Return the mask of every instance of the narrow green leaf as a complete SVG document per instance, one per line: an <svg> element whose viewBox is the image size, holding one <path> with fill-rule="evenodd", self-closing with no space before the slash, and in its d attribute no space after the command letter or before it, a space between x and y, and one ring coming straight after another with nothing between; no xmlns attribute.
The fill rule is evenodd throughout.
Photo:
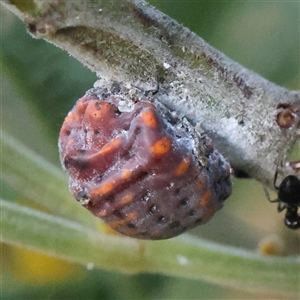
<svg viewBox="0 0 300 300"><path fill-rule="evenodd" d="M2 214L2 241L14 245L23 246L85 265L131 273L145 272L152 273L159 273L187 278L198 279L253 292L274 296L296 297L299 293L299 257L282 258L278 257L264 257L255 253L231 247L226 247L199 239L195 240L187 235L169 240L163 241L142 241L119 236L102 234L87 228L80 224L39 212L1 200Z"/></svg>
<svg viewBox="0 0 300 300"><path fill-rule="evenodd" d="M51 212L88 225L94 227L97 221L89 212L82 208L70 194L68 190L67 177L59 168L55 167L10 136L3 131L0 131L1 138L0 143L2 162L2 171L1 175L2 179L20 193L20 194L33 200L45 207Z"/></svg>

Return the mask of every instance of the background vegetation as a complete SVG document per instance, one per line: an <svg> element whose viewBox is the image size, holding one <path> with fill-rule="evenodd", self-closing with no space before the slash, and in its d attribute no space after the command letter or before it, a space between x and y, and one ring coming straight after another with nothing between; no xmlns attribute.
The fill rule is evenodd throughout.
<svg viewBox="0 0 300 300"><path fill-rule="evenodd" d="M1 128L53 164L59 166L57 147L58 132L65 116L79 97L93 85L97 77L67 54L42 40L34 40L26 33L23 25L10 13L2 9L1 14L2 33L1 39ZM296 2L246 2L162 1L149 1L155 6L195 32L210 44L246 67L255 71L273 82L291 89L300 89L300 4ZM2 244L2 297L8 299L180 299L265 299L265 295L260 295L233 290L208 283L159 275L127 275L95 269L92 264L83 267L27 250ZM282 222L284 214L277 214L276 205L269 204L266 199L261 185L253 180L234 180L234 194L227 200L224 208L206 225L193 230L190 234L221 243L254 250L265 240L276 240L283 248L278 254L291 255L299 254L299 232L294 232L285 228ZM23 195L16 187L1 180L1 196L11 202L46 211L42 205ZM300 159L299 145L291 155L296 159ZM67 188L67 180L60 182Z"/></svg>

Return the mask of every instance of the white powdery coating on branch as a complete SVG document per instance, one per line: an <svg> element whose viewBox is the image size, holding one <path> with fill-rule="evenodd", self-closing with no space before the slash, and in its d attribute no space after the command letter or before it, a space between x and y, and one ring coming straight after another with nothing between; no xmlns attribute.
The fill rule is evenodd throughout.
<svg viewBox="0 0 300 300"><path fill-rule="evenodd" d="M200 82L200 70L194 70L195 76L188 77L189 71L186 71L183 64L177 78L169 86L168 93L161 98L162 102L174 109L180 108L181 113L200 125L202 129L210 135L223 155L230 161L233 166L245 171L253 177L267 184L271 185L275 170L282 160L286 159L286 155L287 151L299 134L296 128L290 128L286 130L282 130L276 123L276 109L277 103L270 96L264 97L266 93L264 86L260 89L253 90L248 100L243 96L242 91L236 90L231 91L225 86L226 82L219 81L216 86L215 78L211 81L211 76L202 76ZM287 101L283 95L286 91L279 87L275 95L283 100L283 103ZM199 85L199 89L193 89ZM263 85L266 80L262 79Z"/></svg>

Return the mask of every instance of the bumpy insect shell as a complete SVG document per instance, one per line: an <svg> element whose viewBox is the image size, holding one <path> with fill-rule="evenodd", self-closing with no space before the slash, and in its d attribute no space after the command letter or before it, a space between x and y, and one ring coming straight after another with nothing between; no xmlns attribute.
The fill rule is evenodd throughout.
<svg viewBox="0 0 300 300"><path fill-rule="evenodd" d="M60 156L62 164L69 175L69 185L71 192L79 202L96 216L102 219L117 232L132 237L144 239L166 239L180 234L198 225L206 223L223 205L224 200L231 194L230 166L218 151L214 147L208 136L199 136L187 120L183 120L171 114L169 110L155 101L132 101L124 110L124 104L120 110L120 103L126 101L116 93L101 89L94 89L81 98L65 119L60 133L59 142Z"/></svg>

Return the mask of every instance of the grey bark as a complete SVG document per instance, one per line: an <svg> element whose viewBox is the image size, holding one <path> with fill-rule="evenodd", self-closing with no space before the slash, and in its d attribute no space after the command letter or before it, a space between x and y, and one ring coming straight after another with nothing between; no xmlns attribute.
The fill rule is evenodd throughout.
<svg viewBox="0 0 300 300"><path fill-rule="evenodd" d="M33 1L26 5L13 1L3 0L2 4L16 14L23 20L31 34L37 38L43 38L68 52L97 74L101 78L110 81L114 80L149 90L154 89L159 83L159 91L156 97L167 106L190 119L195 125L211 136L217 148L229 161L235 170L239 170L272 188L274 175L278 166L283 176L290 174L297 174L297 169L293 169L287 161L287 151L300 137L300 92L287 90L268 81L238 64L207 44L203 39L142 0L104 1L83 0L79 1ZM282 115L289 125L282 125L278 120Z"/></svg>

